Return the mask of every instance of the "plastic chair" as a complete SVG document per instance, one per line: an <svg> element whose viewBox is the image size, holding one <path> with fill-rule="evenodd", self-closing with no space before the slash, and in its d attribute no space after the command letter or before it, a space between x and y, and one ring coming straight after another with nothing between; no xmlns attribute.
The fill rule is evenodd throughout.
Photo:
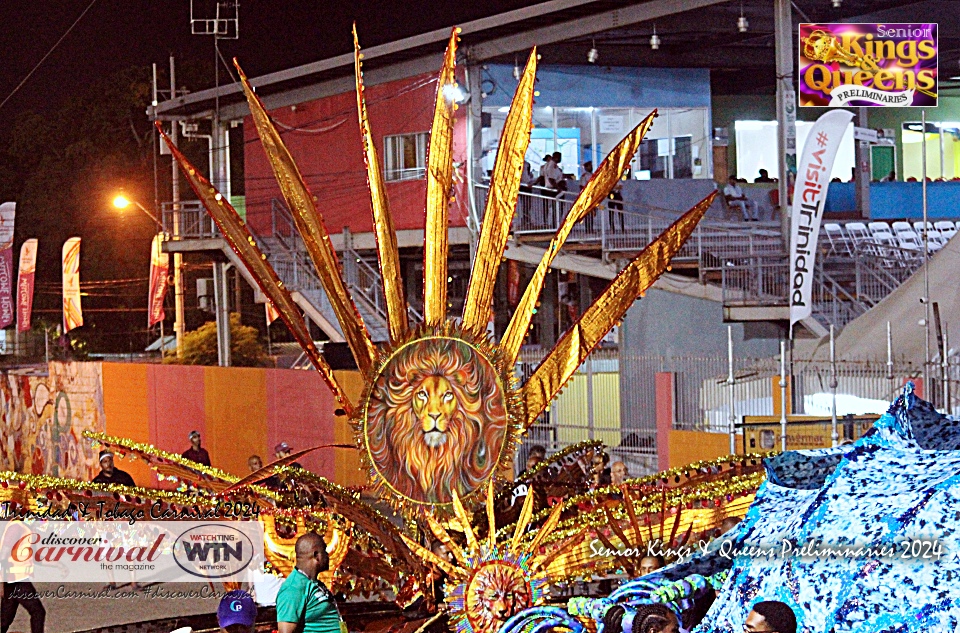
<svg viewBox="0 0 960 633"><path fill-rule="evenodd" d="M827 223L823 225L824 233L830 243L832 252L838 252L845 245L846 239L841 226L836 223Z"/></svg>
<svg viewBox="0 0 960 633"><path fill-rule="evenodd" d="M889 224L883 222L875 221L868 224L869 232L870 230L871 235L876 236L879 234L887 234L892 236L893 232Z"/></svg>
<svg viewBox="0 0 960 633"><path fill-rule="evenodd" d="M914 231L913 226L909 222L903 221L897 221L892 223L892 229L895 234L898 234L902 231ZM919 232L922 228L916 230ZM922 221L920 224L922 225Z"/></svg>
<svg viewBox="0 0 960 633"><path fill-rule="evenodd" d="M944 241L944 242L948 241L957 233L957 229L952 221L937 221L935 224L935 228L939 231Z"/></svg>

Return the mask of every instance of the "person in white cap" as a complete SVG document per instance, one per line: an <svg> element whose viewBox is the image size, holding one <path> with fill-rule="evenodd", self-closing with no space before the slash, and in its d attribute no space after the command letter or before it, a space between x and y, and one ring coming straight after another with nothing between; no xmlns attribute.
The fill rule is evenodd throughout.
<svg viewBox="0 0 960 633"><path fill-rule="evenodd" d="M199 431L193 430L188 437L192 447L182 454L183 457L197 463L207 466L211 466L210 456L206 449L201 447L201 437Z"/></svg>
<svg viewBox="0 0 960 633"><path fill-rule="evenodd" d="M117 484L129 486L136 486L135 482L130 474L114 466L113 453L108 450L102 450L99 454L99 461L101 472L93 479L93 483L106 484Z"/></svg>

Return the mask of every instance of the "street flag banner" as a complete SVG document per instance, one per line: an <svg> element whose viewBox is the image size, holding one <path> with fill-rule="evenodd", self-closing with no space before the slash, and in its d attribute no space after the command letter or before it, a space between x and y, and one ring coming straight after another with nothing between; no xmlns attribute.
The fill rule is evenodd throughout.
<svg viewBox="0 0 960 633"><path fill-rule="evenodd" d="M263 530L260 521L144 521L132 519L128 520L93 520L71 521L38 520L1 522L0 557L8 582L33 581L37 582L119 584L134 582L146 585L158 582L242 582L263 565ZM89 503L71 504L75 511L93 516L104 505L110 511L112 504L92 498Z"/></svg>
<svg viewBox="0 0 960 633"><path fill-rule="evenodd" d="M162 250L162 238L159 233L153 238L151 249L151 260L149 282L149 293L148 328L160 323L165 319L164 302L167 286L167 281L169 270L169 255Z"/></svg>
<svg viewBox="0 0 960 633"><path fill-rule="evenodd" d="M28 239L21 246L19 261L17 289L17 331L24 332L31 330L32 308L38 244L38 239Z"/></svg>
<svg viewBox="0 0 960 633"><path fill-rule="evenodd" d="M7 202L0 205L0 328L4 328L12 324L15 318L15 305L13 295L13 252L14 228L16 209L16 202Z"/></svg>
<svg viewBox="0 0 960 633"><path fill-rule="evenodd" d="M64 333L83 325L83 319L81 305L79 265L80 261L80 253L81 237L72 237L65 241L62 252L63 298L63 313Z"/></svg>
<svg viewBox="0 0 960 633"><path fill-rule="evenodd" d="M812 285L818 236L831 173L842 136L854 115L847 110L833 110L822 115L814 124L805 141L798 167L796 184L792 204L790 258L791 270L790 309L791 333L793 324L811 316Z"/></svg>
<svg viewBox="0 0 960 633"><path fill-rule="evenodd" d="M931 23L846 23L842 24L799 24L799 99L801 107L846 106L869 107L936 107L938 95L938 25Z"/></svg>
<svg viewBox="0 0 960 633"><path fill-rule="evenodd" d="M268 326L270 325L280 317L279 313L274 307L272 303L268 299L265 304L266 316L266 322Z"/></svg>

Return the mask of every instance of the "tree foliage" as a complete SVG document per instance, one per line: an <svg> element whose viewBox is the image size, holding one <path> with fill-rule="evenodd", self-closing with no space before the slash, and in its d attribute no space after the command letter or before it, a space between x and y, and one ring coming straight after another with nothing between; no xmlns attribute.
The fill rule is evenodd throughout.
<svg viewBox="0 0 960 633"><path fill-rule="evenodd" d="M231 365L245 367L261 367L270 365L269 358L259 339L259 334L256 328L242 325L239 313L230 313L231 352ZM183 343L183 358L168 357L166 362L170 363L192 365L218 365L217 336L216 322L208 322L196 330L185 333Z"/></svg>

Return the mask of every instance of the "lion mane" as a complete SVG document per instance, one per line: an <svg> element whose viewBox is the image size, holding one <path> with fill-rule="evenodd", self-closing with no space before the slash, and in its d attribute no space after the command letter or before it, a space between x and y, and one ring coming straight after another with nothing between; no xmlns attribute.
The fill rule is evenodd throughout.
<svg viewBox="0 0 960 633"><path fill-rule="evenodd" d="M369 398L366 415L366 439L372 465L394 490L407 498L424 503L451 503L453 490L462 497L476 490L491 476L498 462L508 427L503 394L492 366L486 363L472 347L463 342L445 338L428 338L406 345L390 359L378 378ZM414 410L414 396L426 378L433 376L446 379L455 397L456 406L448 422L444 443L432 447L425 441L420 422Z"/></svg>

